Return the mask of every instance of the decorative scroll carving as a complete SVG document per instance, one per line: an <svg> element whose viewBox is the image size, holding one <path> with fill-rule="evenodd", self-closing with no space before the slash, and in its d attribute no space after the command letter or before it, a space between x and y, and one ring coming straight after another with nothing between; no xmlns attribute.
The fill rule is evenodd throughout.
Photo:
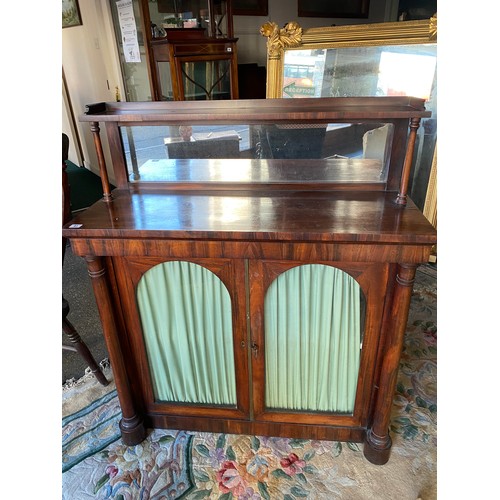
<svg viewBox="0 0 500 500"><path fill-rule="evenodd" d="M435 41L437 40L437 13L430 18L429 23L429 36L430 40Z"/></svg>
<svg viewBox="0 0 500 500"><path fill-rule="evenodd" d="M280 54L283 49L298 46L302 40L302 33L303 31L297 22L289 22L281 30L275 22L266 22L260 29L260 33L268 38L267 47L269 58L276 57L280 58Z"/></svg>

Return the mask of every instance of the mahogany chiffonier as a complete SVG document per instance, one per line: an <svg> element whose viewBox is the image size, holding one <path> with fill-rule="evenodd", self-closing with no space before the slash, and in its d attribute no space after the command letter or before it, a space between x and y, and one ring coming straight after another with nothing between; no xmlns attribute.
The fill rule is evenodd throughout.
<svg viewBox="0 0 500 500"><path fill-rule="evenodd" d="M143 441L148 427L362 442L366 459L379 465L388 462L391 447L390 414L416 268L427 261L437 233L406 194L420 118L430 116L421 99L404 97L277 99L186 102L100 103L79 119L91 123L100 165L104 197L64 226L63 235L70 239L74 253L86 259L116 382L122 412L121 429L123 441L130 446ZM110 150L116 188L111 192L99 130L104 125ZM166 147L177 141L185 145L180 158ZM232 139L231 156L226 154L226 139ZM234 153L235 135L240 153Z"/></svg>

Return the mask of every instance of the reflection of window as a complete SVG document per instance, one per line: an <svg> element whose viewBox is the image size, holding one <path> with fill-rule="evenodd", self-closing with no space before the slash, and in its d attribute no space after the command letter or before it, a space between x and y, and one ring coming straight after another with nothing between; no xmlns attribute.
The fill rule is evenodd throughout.
<svg viewBox="0 0 500 500"><path fill-rule="evenodd" d="M312 66L288 65L285 65L284 72L284 77L295 78L313 78L314 74L314 67Z"/></svg>
<svg viewBox="0 0 500 500"><path fill-rule="evenodd" d="M382 51L380 58L378 88L382 91L384 95L403 95L423 98L427 100L429 99L436 66L436 57L430 55L412 54L387 51Z"/></svg>
<svg viewBox="0 0 500 500"><path fill-rule="evenodd" d="M436 45L432 43L428 44L332 48L319 52L312 50L290 50L285 52L283 87L283 97L303 97L307 96L326 97L338 97L400 95L419 97L429 100L436 69ZM308 85L315 90L307 89Z"/></svg>

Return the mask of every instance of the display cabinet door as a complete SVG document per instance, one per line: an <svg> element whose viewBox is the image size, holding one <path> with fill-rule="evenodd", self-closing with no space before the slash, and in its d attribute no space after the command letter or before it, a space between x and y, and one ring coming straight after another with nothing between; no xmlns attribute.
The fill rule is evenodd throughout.
<svg viewBox="0 0 500 500"><path fill-rule="evenodd" d="M181 100L212 100L231 99L233 94L232 91L232 62L231 57L219 56L211 56L210 59L198 58L176 58L176 66L178 73L178 79L181 96Z"/></svg>
<svg viewBox="0 0 500 500"><path fill-rule="evenodd" d="M291 423L360 426L366 421L383 312L384 294L388 279L387 265L360 264L279 262L273 261L250 261L250 299L254 418L258 420Z"/></svg>
<svg viewBox="0 0 500 500"><path fill-rule="evenodd" d="M222 259L167 260L154 257L125 257L116 260L120 285L126 293L125 321L132 354L139 375L142 395L147 411L178 415L237 418L248 417L248 366L246 344L245 293L244 266L241 262Z"/></svg>

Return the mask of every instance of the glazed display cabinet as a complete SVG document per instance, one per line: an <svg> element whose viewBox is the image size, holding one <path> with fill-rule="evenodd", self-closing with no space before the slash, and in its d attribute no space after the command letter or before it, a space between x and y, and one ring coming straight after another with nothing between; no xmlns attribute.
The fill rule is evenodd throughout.
<svg viewBox="0 0 500 500"><path fill-rule="evenodd" d="M145 22L153 28L147 31L148 48L150 64L150 75L153 100L217 100L238 98L238 85L237 38L234 38L232 6L232 0L160 0L156 2L147 2L141 0Z"/></svg>
<svg viewBox="0 0 500 500"><path fill-rule="evenodd" d="M416 267L427 261L437 233L406 194L419 119L430 116L422 100L409 97L284 99L184 102L106 103L98 112L80 117L91 125L100 162L103 198L63 227L63 235L71 240L73 252L86 259L103 327L122 410L121 430L124 443L133 445L145 438L147 427L362 442L366 458L379 465L390 459L390 415ZM146 130L163 138L163 157L142 160L133 174L127 139ZM101 126L106 130L116 188L110 192L100 134Z"/></svg>
<svg viewBox="0 0 500 500"><path fill-rule="evenodd" d="M154 99L158 101L171 100L208 100L237 99L238 92L237 39L233 38L210 39L203 35L203 30L199 31L195 29L172 29L167 31L167 37L159 39L153 39L150 43L154 69L153 73L154 77L153 85Z"/></svg>

